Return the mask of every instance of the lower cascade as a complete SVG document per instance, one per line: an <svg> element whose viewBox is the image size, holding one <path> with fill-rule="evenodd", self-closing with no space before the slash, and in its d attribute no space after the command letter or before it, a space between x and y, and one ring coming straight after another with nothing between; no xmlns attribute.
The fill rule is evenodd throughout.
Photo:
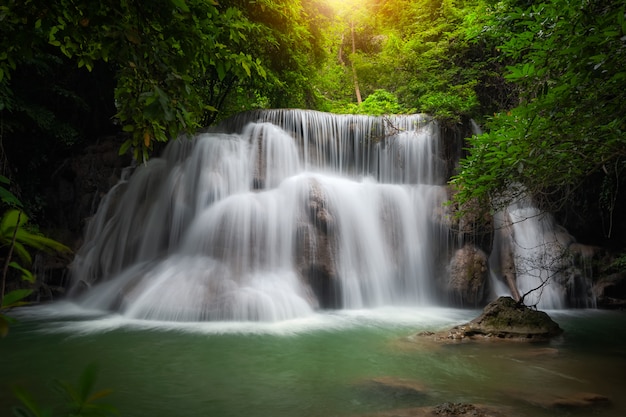
<svg viewBox="0 0 626 417"><path fill-rule="evenodd" d="M162 156L136 168L128 179L120 182L103 199L86 232L85 243L77 255L72 270L72 294L83 306L116 311L130 318L179 321L238 320L277 321L307 316L317 309L356 309L389 306L426 306L443 300L440 282L444 282L454 242L442 207L448 198L446 165L437 123L424 115L384 117L337 115L301 110L271 110L239 114L214 130L170 142ZM563 297L550 295L549 308L563 308Z"/></svg>

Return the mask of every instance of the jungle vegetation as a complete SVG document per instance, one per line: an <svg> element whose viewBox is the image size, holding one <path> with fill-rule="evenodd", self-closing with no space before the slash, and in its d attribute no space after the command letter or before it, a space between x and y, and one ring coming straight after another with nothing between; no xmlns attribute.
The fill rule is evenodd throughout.
<svg viewBox="0 0 626 417"><path fill-rule="evenodd" d="M19 187L13 189L34 213L43 203L37 189L62 157L105 134L122 134L126 139L119 153L129 152L141 163L169 139L215 123L237 112L259 108L293 107L344 113L379 114L425 112L452 129L472 117L486 132L467 139L467 153L452 181L459 204L492 210L518 197L516 189L530 194L547 209L562 211L580 204L582 192L595 191L576 212L600 214L606 239L615 237L616 217L623 205L624 173L626 166L626 70L626 1L590 0L529 1L525 0L158 0L147 7L138 0L9 0L0 5L0 139L3 174Z"/></svg>

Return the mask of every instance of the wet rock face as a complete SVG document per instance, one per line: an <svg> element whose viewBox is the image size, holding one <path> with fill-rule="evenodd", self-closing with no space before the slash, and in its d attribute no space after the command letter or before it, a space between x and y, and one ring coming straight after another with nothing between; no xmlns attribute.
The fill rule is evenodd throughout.
<svg viewBox="0 0 626 417"><path fill-rule="evenodd" d="M488 257L483 251L472 245L466 245L455 252L449 266L449 279L446 291L453 296L454 300L462 306L476 306L482 303L485 297L488 280Z"/></svg>
<svg viewBox="0 0 626 417"><path fill-rule="evenodd" d="M614 309L626 309L626 271L623 271L609 275L600 279L599 281L594 284L593 289L594 296L595 296L599 307Z"/></svg>
<svg viewBox="0 0 626 417"><path fill-rule="evenodd" d="M122 156L118 154L124 138L111 137L101 139L99 142L88 147L80 154L72 157L63 162L57 171L53 173L51 185L46 191L46 201L49 208L48 219L56 228L64 230L67 236L52 236L75 249L80 246L86 219L93 215L103 197L121 178L123 169L130 166L131 160L128 155Z"/></svg>
<svg viewBox="0 0 626 417"><path fill-rule="evenodd" d="M312 180L308 200L304 207L305 213L301 216L302 220L297 232L296 263L300 274L311 289L320 307L332 309L341 308L341 287L339 283L335 266L334 251L334 241L332 234L334 219L328 210L325 197L319 184Z"/></svg>

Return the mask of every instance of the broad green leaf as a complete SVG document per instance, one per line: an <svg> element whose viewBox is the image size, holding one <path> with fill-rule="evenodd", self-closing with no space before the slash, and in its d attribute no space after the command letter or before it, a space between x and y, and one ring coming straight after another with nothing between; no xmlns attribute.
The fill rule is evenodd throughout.
<svg viewBox="0 0 626 417"><path fill-rule="evenodd" d="M5 295L2 301L2 308L6 308L18 306L16 304L34 292L30 289L18 289L9 292Z"/></svg>
<svg viewBox="0 0 626 417"><path fill-rule="evenodd" d="M9 210L5 213L0 221L0 233L5 234L12 234L16 227L17 226L23 226L28 221L28 217L24 213L19 210L13 210Z"/></svg>
<svg viewBox="0 0 626 417"><path fill-rule="evenodd" d="M12 388L14 396L25 406L18 412L21 412L20 416L37 417L45 417L50 415L49 411L42 409L40 405L36 402L30 393L24 389L16 386Z"/></svg>
<svg viewBox="0 0 626 417"><path fill-rule="evenodd" d="M249 77L251 76L251 72L250 67L247 62L243 61L242 60L241 64L244 69L246 73Z"/></svg>
<svg viewBox="0 0 626 417"><path fill-rule="evenodd" d="M1 201L6 204L9 205L16 207L22 207L22 204L20 200L12 193L6 189L2 187L0 187L0 201Z"/></svg>
<svg viewBox="0 0 626 417"><path fill-rule="evenodd" d="M172 4L176 7L180 9L184 12L190 12L190 10L185 1L186 0L171 0Z"/></svg>
<svg viewBox="0 0 626 417"><path fill-rule="evenodd" d="M31 271L23 267L16 262L14 261L9 263L9 266L21 272L22 274L22 279L31 283L35 283L35 277Z"/></svg>
<svg viewBox="0 0 626 417"><path fill-rule="evenodd" d="M128 149L132 146L133 142L130 138L129 140L126 140L120 147L119 152L118 150L118 155L123 155L127 153Z"/></svg>

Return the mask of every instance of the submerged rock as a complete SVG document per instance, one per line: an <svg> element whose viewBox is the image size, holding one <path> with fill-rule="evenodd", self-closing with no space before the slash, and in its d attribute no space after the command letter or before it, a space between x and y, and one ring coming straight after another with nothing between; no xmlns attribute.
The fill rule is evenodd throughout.
<svg viewBox="0 0 626 417"><path fill-rule="evenodd" d="M456 326L447 331L434 333L426 332L418 334L418 336L429 337L439 341L474 340L491 340L540 341L545 341L562 333L560 326L549 317L545 312L534 310L518 303L510 297L501 297L485 307L481 315L468 323Z"/></svg>
<svg viewBox="0 0 626 417"><path fill-rule="evenodd" d="M400 409L396 409L368 415L371 417L459 417L463 416L482 417L510 417L518 415L507 408L481 405L476 405L468 403L445 403L434 406Z"/></svg>
<svg viewBox="0 0 626 417"><path fill-rule="evenodd" d="M427 387L419 381L411 379L386 376L384 377L379 377L368 380L360 384L364 388L374 390L383 393L391 394L396 397L404 396L423 395L427 393Z"/></svg>
<svg viewBox="0 0 626 417"><path fill-rule="evenodd" d="M509 392L508 395L517 400L525 402L540 407L549 409L575 411L576 410L588 410L592 408L599 408L606 407L611 405L611 399L601 394L589 392L576 392L564 394L558 394L547 392Z"/></svg>

